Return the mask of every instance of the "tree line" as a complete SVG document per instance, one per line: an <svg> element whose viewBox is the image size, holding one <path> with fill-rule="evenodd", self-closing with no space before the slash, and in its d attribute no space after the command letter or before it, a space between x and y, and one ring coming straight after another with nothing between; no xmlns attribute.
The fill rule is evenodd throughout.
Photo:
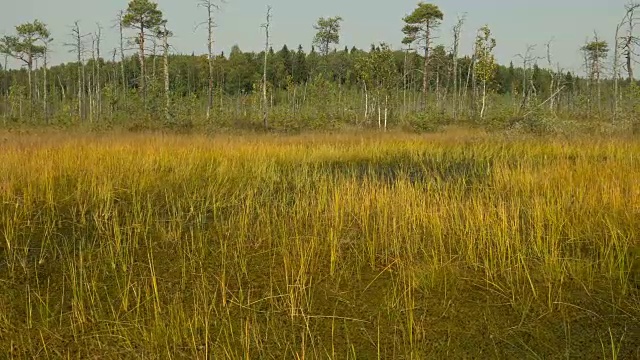
<svg viewBox="0 0 640 360"><path fill-rule="evenodd" d="M616 29L615 44L608 44L597 35L580 47L584 60L585 77L564 70L553 60L553 42L544 45L546 56L537 56L535 46L526 46L515 64L498 64L493 54L497 42L488 24L478 29L471 54L461 55L460 40L466 19L460 16L451 29L453 43L435 44L435 31L441 31L445 15L436 5L421 2L404 19L402 49L393 49L386 43L376 43L366 50L339 46L342 20L340 16L317 19L312 49L306 53L302 46L273 49L270 38L271 8L266 11L264 24L265 46L262 52L245 52L236 44L228 54L215 52L215 17L220 5L213 0L201 0L197 5L203 8L207 34L207 55L175 54L172 50L170 24L156 3L149 0L131 0L127 8L117 14L120 45L106 54L101 44L103 30L100 26L88 33L77 20L63 42L76 57L76 62L49 66L49 53L53 38L46 25L38 20L17 26L14 33L0 38L0 53L4 55L4 65L0 74L0 112L5 126L28 124L112 126L122 124L129 126L240 127L292 130L350 125L371 127L408 126L419 129L455 122L507 125L541 120L577 119L619 122L632 121L640 109L635 100L640 92L633 71L635 49L640 44L636 35L636 4L628 4ZM23 66L19 69L8 69L8 58L17 59ZM137 54L129 54L127 48L134 46Z"/></svg>

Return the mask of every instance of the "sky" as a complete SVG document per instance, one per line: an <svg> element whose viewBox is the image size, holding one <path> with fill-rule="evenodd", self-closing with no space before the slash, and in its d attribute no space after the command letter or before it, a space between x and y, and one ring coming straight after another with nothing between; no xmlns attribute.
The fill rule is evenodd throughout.
<svg viewBox="0 0 640 360"><path fill-rule="evenodd" d="M524 53L527 44L536 46L535 54L544 58L539 65L546 65L546 44L551 40L553 62L568 70L582 71L580 46L597 31L599 36L612 44L616 26L624 16L624 6L629 0L435 0L430 2L439 6L445 16L434 43L450 47L452 40L451 30L459 16L465 16L466 20L462 35L461 54L469 54L478 28L486 24L490 27L497 42L495 53L500 64L507 64L512 60L516 65L521 61L516 55ZM264 31L261 27L265 20L266 9L269 4L273 9L271 46L277 51L285 44L294 49L300 44L308 51L314 35L313 25L319 17L340 16L344 19L339 48L346 46L368 49L372 43L386 42L396 49L401 49L403 18L416 7L418 0L227 0L216 14L215 52L228 52L235 43L244 51L259 51L264 48ZM82 32L88 33L96 31L98 22L103 28L102 52L107 59L119 43L117 29L113 28L118 11L126 9L128 0L0 0L0 35L12 34L16 25L38 19L48 25L54 39L51 64L73 61L74 57L63 44L71 41L70 30L74 21L79 20ZM197 25L207 18L204 9L198 7L198 0L156 0L168 21L168 27L176 35L171 40L175 52L187 54L202 54L206 52L206 27ZM20 64L12 60L9 65L14 67Z"/></svg>

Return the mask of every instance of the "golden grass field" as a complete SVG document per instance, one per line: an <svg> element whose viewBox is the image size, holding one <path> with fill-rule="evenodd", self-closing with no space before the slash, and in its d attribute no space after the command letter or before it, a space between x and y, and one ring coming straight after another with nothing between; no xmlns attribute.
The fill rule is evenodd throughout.
<svg viewBox="0 0 640 360"><path fill-rule="evenodd" d="M187 136L152 134L69 135L50 133L25 135L3 134L0 148L0 355L7 358L132 359L491 359L640 359L640 139L627 138L538 138L453 130L434 135L382 134L337 134L282 136Z"/></svg>

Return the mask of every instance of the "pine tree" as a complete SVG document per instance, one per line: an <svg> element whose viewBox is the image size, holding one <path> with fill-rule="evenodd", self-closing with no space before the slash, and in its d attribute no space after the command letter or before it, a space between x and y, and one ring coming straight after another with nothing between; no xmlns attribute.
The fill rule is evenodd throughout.
<svg viewBox="0 0 640 360"><path fill-rule="evenodd" d="M146 83L145 60L145 42L148 36L154 35L153 31L163 26L166 22L163 18L163 14L158 8L158 4L147 0L131 0L121 22L124 27L134 29L138 31L136 42L139 47L140 73L140 80L139 87L143 97L143 101L146 109Z"/></svg>

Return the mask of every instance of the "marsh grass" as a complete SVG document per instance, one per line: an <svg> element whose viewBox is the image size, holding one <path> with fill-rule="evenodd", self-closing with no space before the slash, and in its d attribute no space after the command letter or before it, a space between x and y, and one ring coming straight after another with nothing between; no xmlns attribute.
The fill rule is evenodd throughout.
<svg viewBox="0 0 640 360"><path fill-rule="evenodd" d="M283 358L380 359L463 358L632 358L640 355L640 240L640 142L632 139L571 139L512 138L464 131L424 136L400 134L205 137L156 135L21 135L0 144L0 350L10 358Z"/></svg>

